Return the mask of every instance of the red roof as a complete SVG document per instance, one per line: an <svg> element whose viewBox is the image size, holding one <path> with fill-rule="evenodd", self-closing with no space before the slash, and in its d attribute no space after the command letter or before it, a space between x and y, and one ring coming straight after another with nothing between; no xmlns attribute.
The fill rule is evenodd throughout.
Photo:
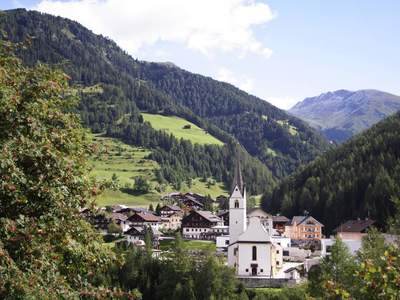
<svg viewBox="0 0 400 300"><path fill-rule="evenodd" d="M369 227L375 223L375 221L373 220L368 219L364 220L350 220L339 226L333 231L335 232L365 232Z"/></svg>

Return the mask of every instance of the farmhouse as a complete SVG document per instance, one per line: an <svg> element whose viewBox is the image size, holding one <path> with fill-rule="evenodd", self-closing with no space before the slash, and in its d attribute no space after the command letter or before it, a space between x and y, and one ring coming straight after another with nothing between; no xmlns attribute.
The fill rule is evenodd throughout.
<svg viewBox="0 0 400 300"><path fill-rule="evenodd" d="M131 216L128 219L132 226L139 226L143 227L150 226L158 230L160 225L161 225L161 218L150 213L136 213Z"/></svg>
<svg viewBox="0 0 400 300"><path fill-rule="evenodd" d="M182 214L183 216L183 212L181 208L175 205L165 205L160 209L160 213L161 217L168 217L175 214Z"/></svg>
<svg viewBox="0 0 400 300"><path fill-rule="evenodd" d="M211 232L211 228L219 225L223 225L223 221L220 218L209 211L198 211L194 210L187 216L182 219L182 237L190 239L209 239L209 232Z"/></svg>
<svg viewBox="0 0 400 300"><path fill-rule="evenodd" d="M367 230L371 228L375 221L370 219L367 219L363 220L359 219L357 220L350 220L338 226L334 231L338 237L342 239L349 240L361 240L363 236L365 236L367 232Z"/></svg>

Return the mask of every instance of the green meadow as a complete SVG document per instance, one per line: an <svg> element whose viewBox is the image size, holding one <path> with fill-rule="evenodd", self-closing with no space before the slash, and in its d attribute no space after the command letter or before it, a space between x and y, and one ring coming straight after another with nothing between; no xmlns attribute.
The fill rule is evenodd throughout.
<svg viewBox="0 0 400 300"><path fill-rule="evenodd" d="M142 113L144 120L149 122L154 129L159 130L163 130L174 135L178 139L182 138L183 139L189 140L193 143L204 144L208 144L223 145L223 142L222 142L213 136L194 124L184 119L174 116L166 116L155 114ZM190 126L190 128L185 128L185 126L188 127Z"/></svg>
<svg viewBox="0 0 400 300"><path fill-rule="evenodd" d="M154 171L160 167L157 162L147 158L151 152L150 150L124 144L116 139L93 135L92 138L98 149L97 154L92 157L89 162L92 168L90 175L94 177L99 181L105 180L111 181L115 173L120 189L114 190L108 189L94 199L99 206L119 204L134 206L148 207L151 203L155 206L159 203L162 196L175 190L171 186L166 184L164 192L158 192L154 189L159 185L155 178ZM181 192L193 192L205 195L209 195L214 198L222 194L226 195L227 191L222 183L210 179L211 183L203 182L200 178L192 179L191 187L188 187L186 183L182 183ZM135 182L134 177L141 176L150 182L151 188L150 193L140 194L134 194L125 192L124 187L133 187Z"/></svg>

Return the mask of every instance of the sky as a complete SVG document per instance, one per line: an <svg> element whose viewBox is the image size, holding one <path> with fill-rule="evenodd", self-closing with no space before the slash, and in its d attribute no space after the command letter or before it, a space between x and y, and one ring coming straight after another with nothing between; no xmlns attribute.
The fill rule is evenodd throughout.
<svg viewBox="0 0 400 300"><path fill-rule="evenodd" d="M172 62L183 69L228 82L281 108L287 109L305 98L340 89L358 90L363 89L376 89L400 95L400 0L337 0L333 1L311 0L101 0L0 0L0 9L10 9L20 7L42 11L76 20L96 33L104 35L114 40L133 57L143 60Z"/></svg>

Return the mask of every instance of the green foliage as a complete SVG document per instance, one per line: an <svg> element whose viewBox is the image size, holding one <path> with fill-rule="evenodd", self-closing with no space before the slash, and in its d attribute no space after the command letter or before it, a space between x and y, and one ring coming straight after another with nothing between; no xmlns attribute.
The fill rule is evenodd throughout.
<svg viewBox="0 0 400 300"><path fill-rule="evenodd" d="M117 234L122 233L122 230L120 226L113 221L114 222L109 223L109 225L107 227L107 232L111 234Z"/></svg>
<svg viewBox="0 0 400 300"><path fill-rule="evenodd" d="M395 212L395 203L400 191L400 113L397 113L374 126L336 149L329 151L285 180L270 194L266 193L263 198L263 208L272 213L280 212L289 216L300 214L306 210L324 224L327 235L341 223L350 219L364 218L368 217L377 221L377 225L382 227L386 225Z"/></svg>
<svg viewBox="0 0 400 300"><path fill-rule="evenodd" d="M331 255L324 258L317 271L309 277L309 290L311 295L323 298L324 299L344 299L349 298L351 292L355 291L357 289L356 280L353 275L355 273L357 266L355 261L349 252L347 246L338 238L337 238L331 249Z"/></svg>
<svg viewBox="0 0 400 300"><path fill-rule="evenodd" d="M150 190L150 185L148 181L143 177L141 176L137 176L139 177L135 177L135 181L134 188L135 191L141 193L148 193Z"/></svg>
<svg viewBox="0 0 400 300"><path fill-rule="evenodd" d="M116 256L102 245L101 237L85 222L79 217L79 208L86 205L88 197L99 192L99 188L88 180L86 160L89 150L85 135L75 114L69 112L76 101L68 86L67 77L64 73L41 65L30 68L24 67L13 54L15 46L7 42L0 41L0 292L0 299L54 299L65 298L102 299L108 297L136 299L137 294L114 291L108 287L107 274L109 267L116 262Z"/></svg>
<svg viewBox="0 0 400 300"><path fill-rule="evenodd" d="M151 155L161 166L159 179L164 179L178 187L189 178L211 176L229 186L232 179L236 145L238 141L243 145L242 155L246 161L245 179L248 189L254 194L260 194L274 185L277 177L281 177L291 172L298 166L312 159L323 150L327 148L326 142L304 123L262 100L247 94L228 84L223 83L173 67L162 64L142 62L133 59L110 40L94 34L75 22L31 11L19 10L12 10L0 16L0 28L6 32L12 41L22 41L29 35L34 37L32 48L18 53L29 65L41 61L51 64L59 64L77 86L76 91L82 98L79 108L82 121L96 133L105 133L109 136L118 138L129 144L156 150ZM222 147L213 145L199 145L180 140L165 132L158 131L145 121L139 111L170 116L177 116L203 129L226 145ZM259 158L253 160L250 155ZM293 134L294 127L298 133Z"/></svg>

